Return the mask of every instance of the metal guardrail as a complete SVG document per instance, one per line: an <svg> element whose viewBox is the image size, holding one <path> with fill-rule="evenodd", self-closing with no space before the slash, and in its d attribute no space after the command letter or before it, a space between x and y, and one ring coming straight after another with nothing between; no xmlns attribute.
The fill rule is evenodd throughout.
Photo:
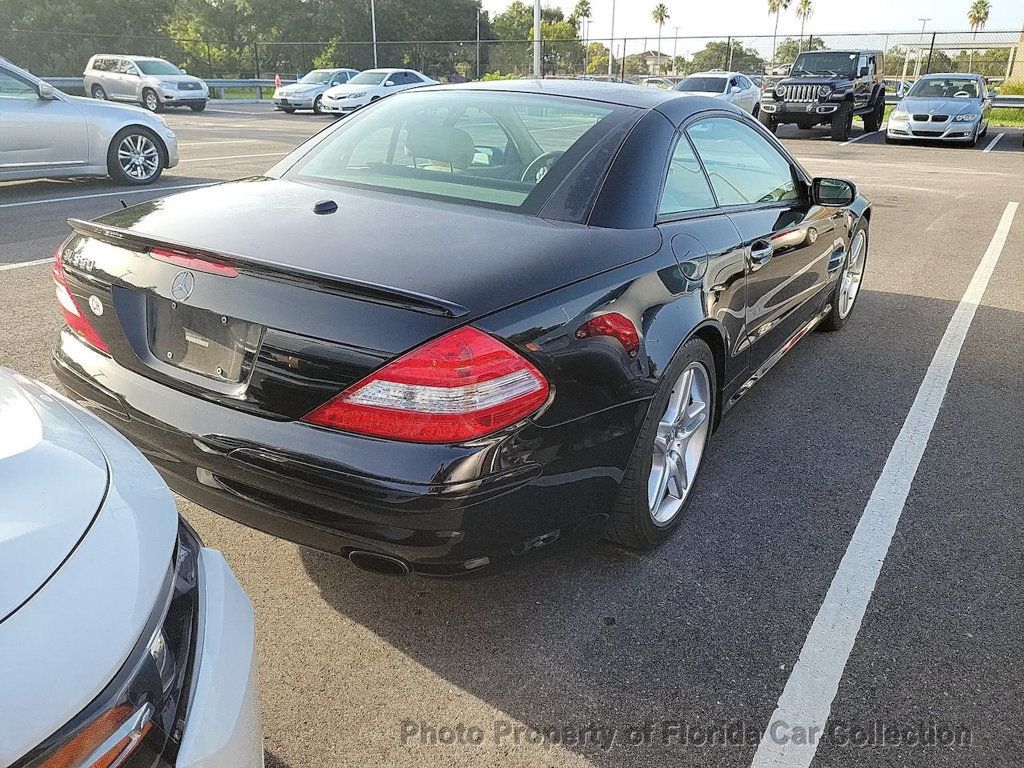
<svg viewBox="0 0 1024 768"><path fill-rule="evenodd" d="M203 79L211 89L266 88L272 90L275 86L275 81L271 79ZM1019 108L1024 109L1024 96L1001 96L997 95L994 99L992 104L993 108ZM80 77L53 77L45 80L58 88L77 88L82 89L84 78ZM886 93L886 104L894 105L899 102L900 97L893 93ZM282 85L296 82L294 79L281 79Z"/></svg>

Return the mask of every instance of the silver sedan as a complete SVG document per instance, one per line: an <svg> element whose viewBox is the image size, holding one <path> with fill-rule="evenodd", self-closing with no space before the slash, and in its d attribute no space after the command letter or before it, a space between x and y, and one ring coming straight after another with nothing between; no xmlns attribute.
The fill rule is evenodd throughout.
<svg viewBox="0 0 1024 768"><path fill-rule="evenodd" d="M164 170L178 164L177 140L174 133L163 118L140 108L68 95L0 57L0 181L40 178L107 176L122 184L143 185L156 181Z"/></svg>
<svg viewBox="0 0 1024 768"><path fill-rule="evenodd" d="M973 148L987 134L989 113L992 97L983 78L972 74L931 74L920 78L890 114L886 134L886 143L918 139L964 143Z"/></svg>

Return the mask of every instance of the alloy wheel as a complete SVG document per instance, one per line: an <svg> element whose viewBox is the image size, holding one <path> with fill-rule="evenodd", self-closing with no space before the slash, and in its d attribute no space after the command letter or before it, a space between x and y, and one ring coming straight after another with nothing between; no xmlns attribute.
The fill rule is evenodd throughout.
<svg viewBox="0 0 1024 768"><path fill-rule="evenodd" d="M147 91L144 96L144 105L149 111L154 112L158 109L159 103L157 95L151 91Z"/></svg>
<svg viewBox="0 0 1024 768"><path fill-rule="evenodd" d="M132 134L125 137L118 146L117 158L119 166L128 177L138 181L144 181L155 175L159 168L160 162L160 156L158 148L150 138L141 134Z"/></svg>
<svg viewBox="0 0 1024 768"><path fill-rule="evenodd" d="M864 231L860 230L855 234L842 275L838 297L838 310L841 318L846 318L852 309L856 299L863 276L865 264L866 238Z"/></svg>
<svg viewBox="0 0 1024 768"><path fill-rule="evenodd" d="M708 437L711 408L710 397L711 390L707 371L701 363L693 362L684 370L676 381L657 427L651 469L648 481L648 510L655 525L662 527L670 524L682 508L692 489Z"/></svg>

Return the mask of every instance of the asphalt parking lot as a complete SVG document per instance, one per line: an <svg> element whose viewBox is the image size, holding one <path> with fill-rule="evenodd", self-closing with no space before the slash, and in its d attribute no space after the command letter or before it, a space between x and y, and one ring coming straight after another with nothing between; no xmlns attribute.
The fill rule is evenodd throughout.
<svg viewBox="0 0 1024 768"><path fill-rule="evenodd" d="M875 205L867 273L855 316L842 333L809 335L731 412L712 442L700 487L680 532L654 554L639 556L599 541L471 581L382 578L231 522L185 501L180 507L209 546L222 550L255 606L267 763L271 766L733 766L768 765L756 749L815 622L866 508L899 445L920 442L920 465L903 465L910 489L831 706L831 734L818 748L814 766L1010 766L1023 760L1024 594L1019 587L1024 553L1021 416L1024 406L1024 210L1005 228L1015 202L1024 202L1024 151L1020 129L993 129L977 149L885 145L881 132L834 145L825 133L786 126L779 135L813 174L852 178ZM178 136L182 162L150 189L124 189L104 180L0 183L0 364L53 384L48 355L59 326L48 260L67 232L66 218L87 218L178 189L259 173L332 118L273 113L263 104L166 115ZM946 345L943 336L978 304L929 434L915 419L917 394ZM955 744L860 744L854 734L878 735L877 724L958 736ZM1005 241L988 282L974 280L977 270L1002 226Z"/></svg>

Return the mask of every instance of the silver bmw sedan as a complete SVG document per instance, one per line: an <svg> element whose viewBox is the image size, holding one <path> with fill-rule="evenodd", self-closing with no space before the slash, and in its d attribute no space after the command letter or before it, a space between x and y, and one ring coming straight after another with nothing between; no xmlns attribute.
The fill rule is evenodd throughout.
<svg viewBox="0 0 1024 768"><path fill-rule="evenodd" d="M930 74L919 79L899 103L889 117L886 138L887 143L919 139L963 143L973 148L988 132L988 117L992 99L984 79L976 74Z"/></svg>

